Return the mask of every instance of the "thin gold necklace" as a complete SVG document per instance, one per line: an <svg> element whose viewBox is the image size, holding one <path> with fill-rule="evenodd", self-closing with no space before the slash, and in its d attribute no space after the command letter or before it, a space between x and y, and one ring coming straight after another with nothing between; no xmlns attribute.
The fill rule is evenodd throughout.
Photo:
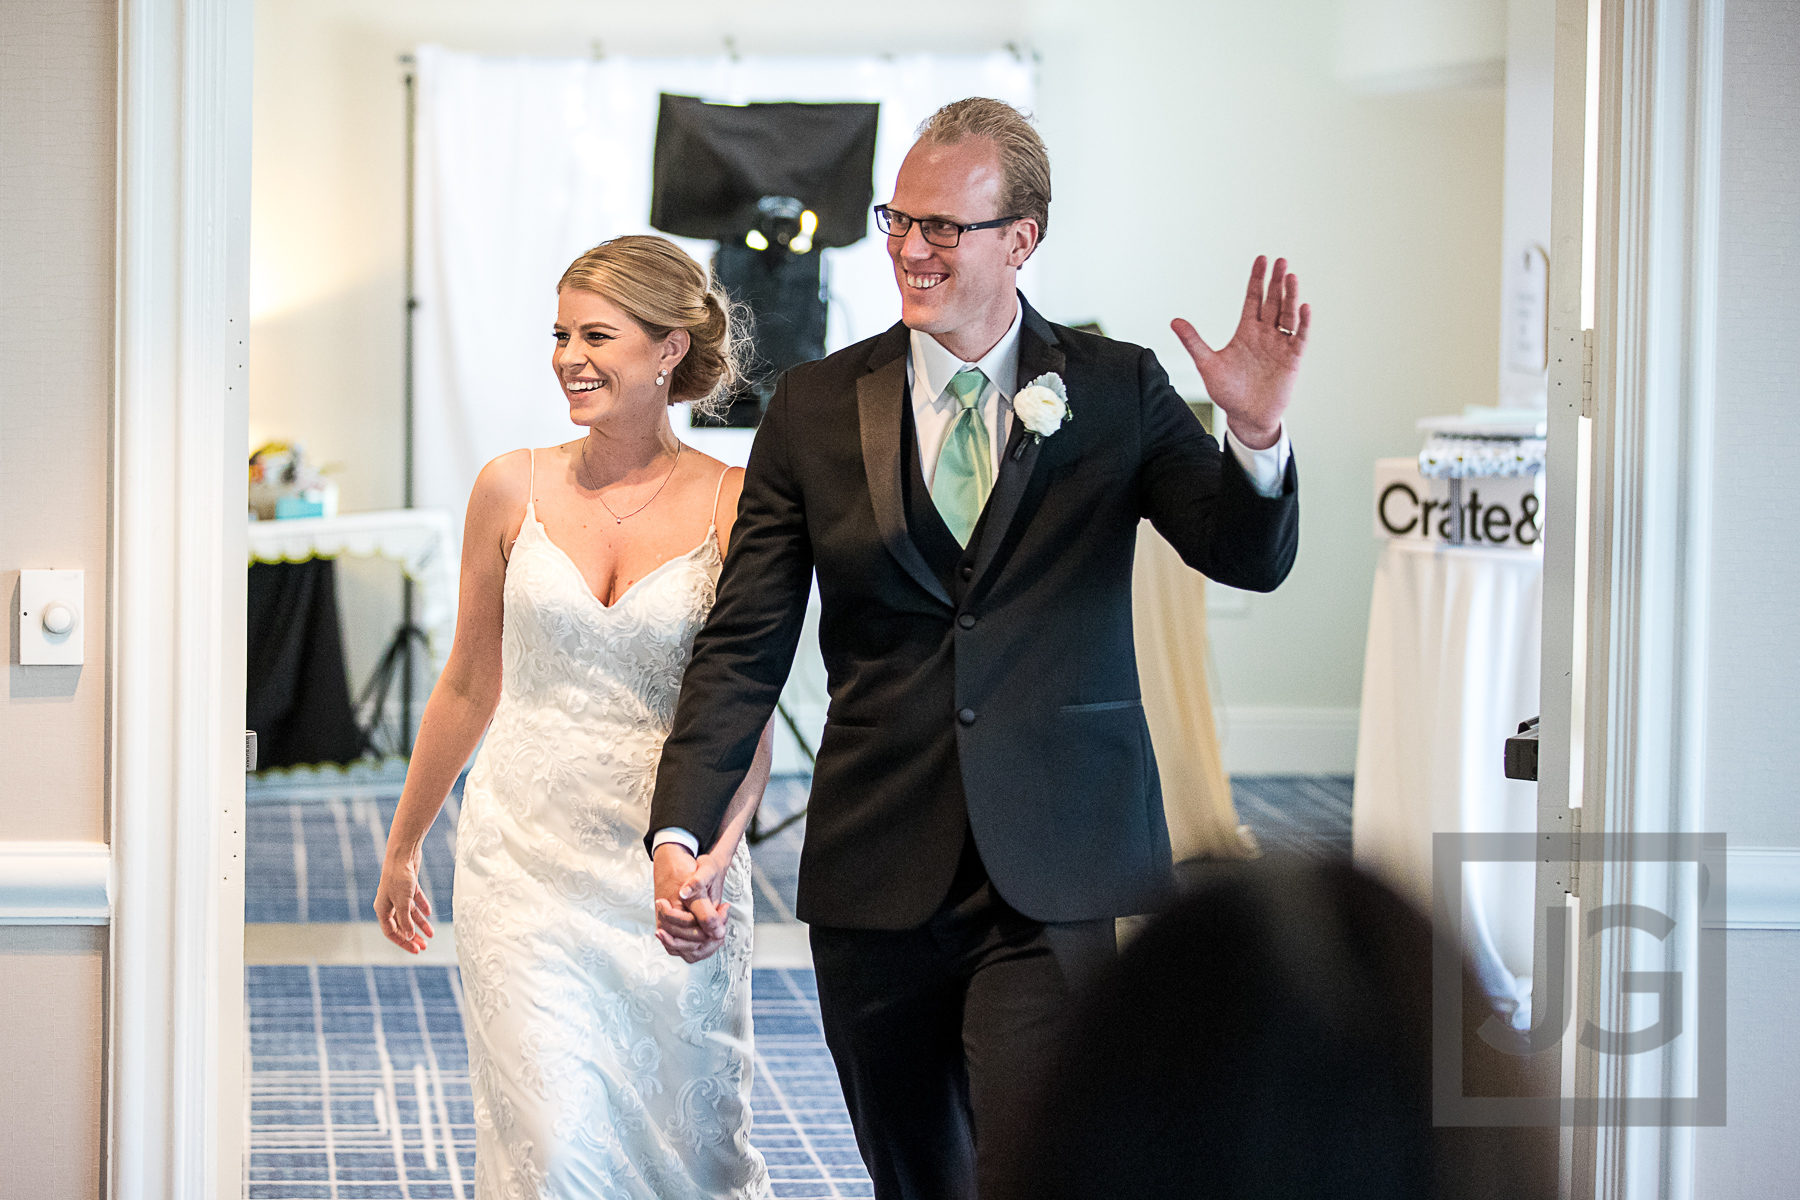
<svg viewBox="0 0 1800 1200"><path fill-rule="evenodd" d="M678 447L670 471L649 499L637 508L621 516L609 507L603 496L596 492L596 497L608 513L614 517L616 524L622 524L624 520L636 515L649 506L666 486L678 466L681 454L686 445L678 441Z"/></svg>

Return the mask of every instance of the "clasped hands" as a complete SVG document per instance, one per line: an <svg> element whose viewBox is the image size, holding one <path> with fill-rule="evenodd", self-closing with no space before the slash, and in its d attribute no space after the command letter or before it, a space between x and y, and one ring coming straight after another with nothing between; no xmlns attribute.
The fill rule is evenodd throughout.
<svg viewBox="0 0 1800 1200"><path fill-rule="evenodd" d="M680 843L663 843L655 848L654 862L656 938L668 953L693 964L715 953L724 944L728 913L732 905L722 900L727 863L711 852L695 857Z"/></svg>

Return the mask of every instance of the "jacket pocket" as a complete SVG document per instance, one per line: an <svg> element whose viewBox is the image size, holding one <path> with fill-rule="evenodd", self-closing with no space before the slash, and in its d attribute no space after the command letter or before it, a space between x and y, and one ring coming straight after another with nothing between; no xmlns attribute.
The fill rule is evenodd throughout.
<svg viewBox="0 0 1800 1200"><path fill-rule="evenodd" d="M878 727L878 722L872 719L846 718L833 715L828 713L825 729L870 729Z"/></svg>
<svg viewBox="0 0 1800 1200"><path fill-rule="evenodd" d="M1124 878L1142 874L1151 858L1144 813L1150 791L1144 715L1138 699L1062 706L1045 726L1039 757L1033 764L1034 783L1029 790L1034 817L1049 837L1080 848L1078 856L1102 873Z"/></svg>
<svg viewBox="0 0 1800 1200"><path fill-rule="evenodd" d="M1065 714L1075 714L1141 708L1142 704L1141 699L1130 699L1073 704L1061 706L1058 711Z"/></svg>

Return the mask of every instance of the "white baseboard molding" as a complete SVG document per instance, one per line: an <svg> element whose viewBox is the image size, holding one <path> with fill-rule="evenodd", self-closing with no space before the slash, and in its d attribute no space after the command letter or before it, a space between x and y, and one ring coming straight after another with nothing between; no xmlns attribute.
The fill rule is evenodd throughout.
<svg viewBox="0 0 1800 1200"><path fill-rule="evenodd" d="M1350 774L1354 773L1359 715L1359 708L1231 706L1214 710L1226 772L1233 775Z"/></svg>
<svg viewBox="0 0 1800 1200"><path fill-rule="evenodd" d="M415 956L388 941L374 922L248 924L244 926L244 965L292 965L456 966L457 960L454 926L440 921L423 952ZM758 923L754 930L752 966L758 969L812 969L808 927L802 923Z"/></svg>
<svg viewBox="0 0 1800 1200"><path fill-rule="evenodd" d="M111 916L111 849L105 843L0 841L0 925L107 925Z"/></svg>
<svg viewBox="0 0 1800 1200"><path fill-rule="evenodd" d="M758 922L754 928L752 966L758 969L794 969L811 970L813 966L808 925L796 922Z"/></svg>
<svg viewBox="0 0 1800 1200"><path fill-rule="evenodd" d="M414 955L389 941L374 921L330 923L261 923L244 925L244 965L334 965L453 966L457 964L454 930L449 922L434 923L434 935L420 954Z"/></svg>
<svg viewBox="0 0 1800 1200"><path fill-rule="evenodd" d="M1800 848L1764 847L1730 847L1727 851L1727 929L1800 930Z"/></svg>

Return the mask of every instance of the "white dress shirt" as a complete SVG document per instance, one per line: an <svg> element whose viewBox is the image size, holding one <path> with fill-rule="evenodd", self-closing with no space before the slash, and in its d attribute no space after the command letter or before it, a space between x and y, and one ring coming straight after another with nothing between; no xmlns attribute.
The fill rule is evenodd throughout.
<svg viewBox="0 0 1800 1200"><path fill-rule="evenodd" d="M1013 416L1012 399L1023 381L1018 380L1018 351L1023 308L1020 304L1006 333L982 359L973 363L962 361L932 336L917 330L911 331L907 373L922 472L928 492L934 478L938 456L961 404L949 390L950 380L963 369L978 367L987 378L977 406L990 432L990 447L995 480L1010 435ZM1262 451L1250 450L1226 433L1224 440L1260 496L1279 497L1291 448L1284 424L1276 445ZM679 843L698 856L700 845L698 839L684 828L672 827L656 831L651 850L667 842ZM1079 397L1071 397L1071 408L1079 408Z"/></svg>
<svg viewBox="0 0 1800 1200"><path fill-rule="evenodd" d="M1012 399L1022 381L1017 380L1019 339L1023 308L1019 306L1006 333L982 359L971 364L962 361L932 336L917 330L911 331L907 371L921 470L929 493L940 453L962 404L949 389L950 380L958 373L974 366L987 377L976 406L990 434L991 479L996 479L1011 431Z"/></svg>

